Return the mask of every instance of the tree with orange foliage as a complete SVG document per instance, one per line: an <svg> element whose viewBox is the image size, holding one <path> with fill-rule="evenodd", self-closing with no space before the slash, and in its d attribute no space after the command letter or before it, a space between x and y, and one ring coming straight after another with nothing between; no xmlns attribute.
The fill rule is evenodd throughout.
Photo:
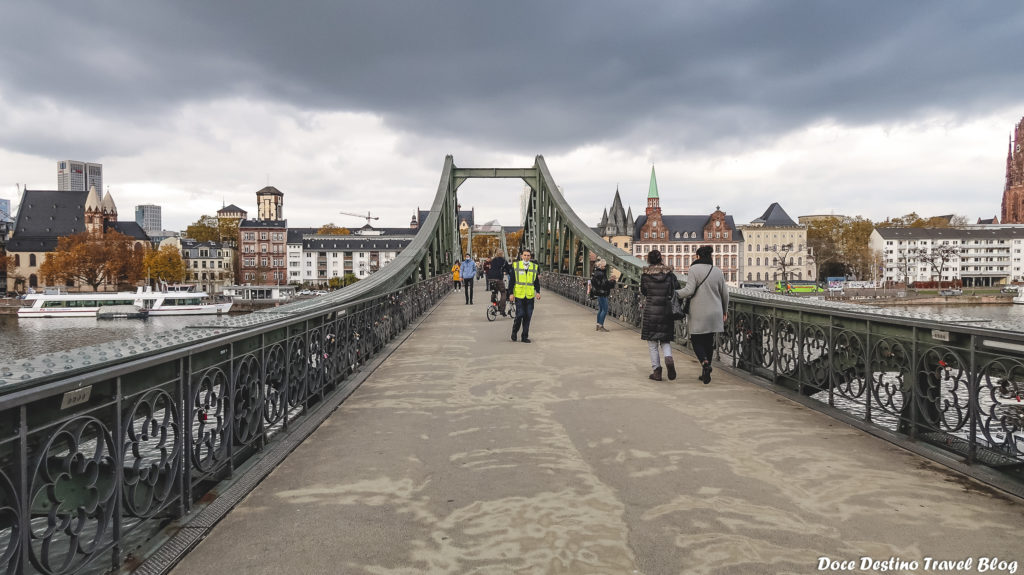
<svg viewBox="0 0 1024 575"><path fill-rule="evenodd" d="M40 267L40 273L47 283L68 282L77 282L87 284L97 291L99 286L105 283L116 283L123 286L136 283L142 276L145 247L136 247L134 239L115 231L108 231L104 234L85 232L59 238L57 249L48 255Z"/></svg>

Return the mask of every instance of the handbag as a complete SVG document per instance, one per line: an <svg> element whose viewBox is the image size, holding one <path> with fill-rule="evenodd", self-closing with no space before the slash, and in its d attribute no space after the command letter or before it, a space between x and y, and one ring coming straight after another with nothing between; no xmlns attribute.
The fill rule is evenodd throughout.
<svg viewBox="0 0 1024 575"><path fill-rule="evenodd" d="M692 296L690 297L680 298L676 293L676 289L673 288L671 298L671 306L672 316L674 320L681 320L686 318L689 312ZM694 296L702 283L709 277L711 270L710 268L708 272L700 282L698 282L694 290Z"/></svg>

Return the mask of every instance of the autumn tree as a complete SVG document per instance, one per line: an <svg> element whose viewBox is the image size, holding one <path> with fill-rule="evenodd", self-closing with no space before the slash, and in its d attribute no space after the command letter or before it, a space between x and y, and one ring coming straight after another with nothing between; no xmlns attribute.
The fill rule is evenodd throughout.
<svg viewBox="0 0 1024 575"><path fill-rule="evenodd" d="M121 286L133 285L143 277L143 260L146 247L136 246L134 239L118 232L111 230L101 234L85 232L59 238L56 250L49 254L40 267L40 273L47 283L72 282L88 284L96 292L99 286L105 283L112 283Z"/></svg>
<svg viewBox="0 0 1024 575"><path fill-rule="evenodd" d="M218 218L203 214L199 220L188 226L185 231L185 236L189 238L200 242L213 241L220 241L221 235Z"/></svg>
<svg viewBox="0 0 1024 575"><path fill-rule="evenodd" d="M340 235L350 235L351 231L348 229L337 225L332 222L321 226L316 233L318 235L329 235L333 236Z"/></svg>
<svg viewBox="0 0 1024 575"><path fill-rule="evenodd" d="M485 257L491 257L497 250L501 249L501 241L499 237L491 235L474 235L473 240L473 246L472 253L479 254Z"/></svg>
<svg viewBox="0 0 1024 575"><path fill-rule="evenodd" d="M0 265L5 267L7 278L13 282L13 289L18 290L25 282L25 278L18 273L18 267L15 258L12 254L7 254L0 256Z"/></svg>
<svg viewBox="0 0 1024 575"><path fill-rule="evenodd" d="M119 290L129 288L139 282L144 276L144 259L147 247L143 245L137 245L133 239L125 235L109 230L104 236L108 257L106 272L107 282L116 284Z"/></svg>
<svg viewBox="0 0 1024 575"><path fill-rule="evenodd" d="M108 254L103 241L103 235L86 232L58 238L58 244L56 250L48 255L40 266L40 274L47 284L55 284L61 282L83 283L92 287L95 292L106 279L106 267Z"/></svg>
<svg viewBox="0 0 1024 575"><path fill-rule="evenodd" d="M517 230L519 231L506 233L506 244L510 253L505 255L506 259L513 262L518 256L523 236L523 230Z"/></svg>
<svg viewBox="0 0 1024 575"><path fill-rule="evenodd" d="M845 275L846 269L842 247L843 219L839 217L829 217L815 220L807 227L807 240L817 272L816 277L820 278L824 277Z"/></svg>
<svg viewBox="0 0 1024 575"><path fill-rule="evenodd" d="M861 279L871 277L874 259L870 245L870 237L875 227L871 220L857 216L852 218L848 218L841 238L845 262L850 273Z"/></svg>
<svg viewBox="0 0 1024 575"><path fill-rule="evenodd" d="M145 254L144 265L147 271L147 275L154 279L167 282L174 283L183 281L186 273L185 264L179 251L172 246L166 245L157 250L150 250Z"/></svg>

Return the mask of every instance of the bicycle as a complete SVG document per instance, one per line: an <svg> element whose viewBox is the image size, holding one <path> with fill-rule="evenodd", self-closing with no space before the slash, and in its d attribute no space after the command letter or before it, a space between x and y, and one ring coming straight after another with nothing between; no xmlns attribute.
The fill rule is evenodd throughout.
<svg viewBox="0 0 1024 575"><path fill-rule="evenodd" d="M492 288L491 293L490 304L486 310L486 316L489 321L495 321L495 319L501 316L498 305L499 292ZM506 313L504 317L515 318L516 308L516 302L513 298L512 302L506 302Z"/></svg>

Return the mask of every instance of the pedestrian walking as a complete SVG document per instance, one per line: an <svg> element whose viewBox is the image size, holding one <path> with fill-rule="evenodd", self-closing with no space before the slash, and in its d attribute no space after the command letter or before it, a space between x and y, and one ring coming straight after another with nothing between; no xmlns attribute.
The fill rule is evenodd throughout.
<svg viewBox="0 0 1024 575"><path fill-rule="evenodd" d="M724 326L727 319L729 296L723 272L715 266L712 257L714 247L708 245L699 247L696 252L697 258L690 266L686 285L676 291L677 298L691 297L687 322L693 349L702 368L701 374L698 379L705 384L710 383L712 369L711 362L714 352L716 335L724 331Z"/></svg>
<svg viewBox="0 0 1024 575"><path fill-rule="evenodd" d="M460 274L463 279L463 283L465 296L465 302L467 306L473 304L473 294L474 282L477 271L476 263L468 253L465 258L460 267Z"/></svg>
<svg viewBox="0 0 1024 575"><path fill-rule="evenodd" d="M517 341L517 337L520 327L522 327L522 343L532 343L529 338L530 328L535 301L540 299L539 266L532 262L532 250L524 249L521 253L521 259L513 264L511 279L512 294L508 295L510 300L514 298L516 302L516 315L513 323L511 341Z"/></svg>
<svg viewBox="0 0 1024 575"><path fill-rule="evenodd" d="M647 256L648 265L642 269L640 291L646 297L643 305L641 339L648 342L652 371L649 378L656 381L662 381L661 354L664 357L668 378L674 381L676 373L670 342L674 339L675 329L671 306L671 296L673 291L680 287L672 269L664 264L660 250L651 250Z"/></svg>
<svg viewBox="0 0 1024 575"><path fill-rule="evenodd" d="M497 300L498 310L502 316L506 315L507 296L505 278L511 271L511 265L506 261L502 250L498 250L495 256L491 259L487 268L487 280L492 293L497 294Z"/></svg>
<svg viewBox="0 0 1024 575"><path fill-rule="evenodd" d="M454 287L455 291L459 291L461 286L460 273L460 263L456 262L451 269L452 279L454 283Z"/></svg>
<svg viewBox="0 0 1024 575"><path fill-rule="evenodd" d="M597 300L598 306L598 310L596 326L596 331L603 332L609 331L603 325L609 309L609 297L612 289L614 288L616 281L608 276L607 269L607 262L602 259L597 261L588 286L588 295L594 296Z"/></svg>

